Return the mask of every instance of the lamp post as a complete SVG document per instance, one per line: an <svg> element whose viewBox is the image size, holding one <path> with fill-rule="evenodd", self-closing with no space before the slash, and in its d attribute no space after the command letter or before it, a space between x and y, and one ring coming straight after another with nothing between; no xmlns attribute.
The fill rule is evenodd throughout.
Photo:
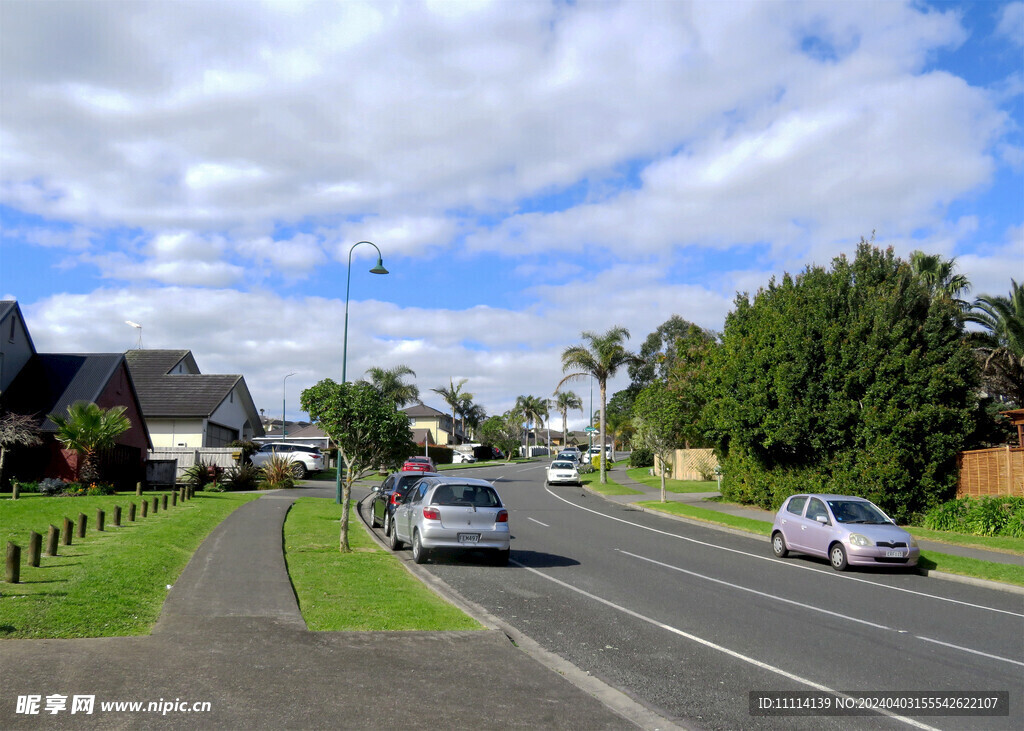
<svg viewBox="0 0 1024 731"><path fill-rule="evenodd" d="M286 375L283 379L283 383L282 390L283 388L282 401L282 440L285 440L287 435L286 426L286 379L296 374L294 372Z"/></svg>
<svg viewBox="0 0 1024 731"><path fill-rule="evenodd" d="M361 244L367 244L373 246L378 254L378 262L369 272L375 274L389 274L388 270L383 266L382 257L379 247L371 241L360 241L351 246L348 254L345 308L343 342L342 383L346 383L347 375L347 346L348 318L351 276L351 260L354 249ZM341 475L341 457L339 449L336 461L336 504L341 504L342 500Z"/></svg>

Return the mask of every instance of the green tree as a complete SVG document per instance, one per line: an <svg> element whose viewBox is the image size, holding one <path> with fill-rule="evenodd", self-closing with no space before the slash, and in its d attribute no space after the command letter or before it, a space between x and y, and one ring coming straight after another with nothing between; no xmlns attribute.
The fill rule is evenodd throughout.
<svg viewBox="0 0 1024 731"><path fill-rule="evenodd" d="M829 269L809 267L795 279L788 274L753 297L738 296L707 374L715 381L708 402L719 438L724 493L730 498L774 509L791 493L814 490L861 495L877 502L897 519L905 519L949 497L956 487L956 458L972 432L977 370L952 301L933 300L927 286L891 250L882 251L862 240L853 262L839 256Z"/></svg>
<svg viewBox="0 0 1024 731"><path fill-rule="evenodd" d="M644 388L659 379L665 380L675 361L679 348L679 341L699 336L705 332L694 324L674 313L670 318L663 323L645 339L637 355L637 361L629 365L628 370L632 383L633 399Z"/></svg>
<svg viewBox="0 0 1024 731"><path fill-rule="evenodd" d="M352 483L358 479L383 467L397 467L413 450L407 415L396 410L394 402L366 381L339 384L330 379L324 379L301 393L301 407L311 418L336 444L345 467L342 495L342 509L340 535L340 551L349 553L348 529Z"/></svg>
<svg viewBox="0 0 1024 731"><path fill-rule="evenodd" d="M50 414L48 418L58 427L54 437L66 448L76 451L79 457L76 479L82 479L88 482L96 481L100 477L96 460L99 451L114 446L118 437L132 427L131 422L124 414L126 407L118 406L105 410L94 403L79 400L67 408L67 415Z"/></svg>
<svg viewBox="0 0 1024 731"><path fill-rule="evenodd" d="M663 381L656 381L639 393L634 406L634 417L636 421L635 442L648 449L658 457L661 463L661 501L666 502L666 472L673 465L676 449L680 448L685 415L681 401L674 395Z"/></svg>
<svg viewBox="0 0 1024 731"><path fill-rule="evenodd" d="M714 353L718 346L716 338L712 333L692 326L685 337L677 339L672 364L666 373L665 382L670 393L678 400L682 415L679 435L685 448L712 446L715 438L708 432L713 431L706 417L708 405L712 397L708 389L709 371Z"/></svg>
<svg viewBox="0 0 1024 731"><path fill-rule="evenodd" d="M501 450L506 456L506 461L511 460L512 454L521 444L524 432L520 414L513 411L508 411L500 416L491 416L483 422L480 429L482 438L485 443Z"/></svg>
<svg viewBox="0 0 1024 731"><path fill-rule="evenodd" d="M451 408L452 420L452 445L457 444L456 431L456 417L463 405L466 395L472 400L472 395L463 391L463 387L466 383L468 379L462 378L456 385L451 378L449 388L442 387L431 389L431 390L441 396L447 405Z"/></svg>
<svg viewBox="0 0 1024 731"><path fill-rule="evenodd" d="M409 376L415 378L416 374L411 368L405 365L398 365L388 369L377 367L372 367L365 372L371 377L369 382L387 398L395 403L396 407L400 409L412 403L420 403L419 389L415 384L407 383L404 379Z"/></svg>
<svg viewBox="0 0 1024 731"><path fill-rule="evenodd" d="M513 408L513 412L520 414L525 422L527 439L530 428L533 428L534 434L534 446L537 446L537 429L538 425L542 425L549 415L549 412L547 400L530 395L521 395L517 399Z"/></svg>
<svg viewBox="0 0 1024 731"><path fill-rule="evenodd" d="M985 295L978 297L966 319L983 327L985 331L977 334L972 338L981 361L983 382L987 390L994 395L1005 396L1012 400L1018 408L1024 407L1024 287L1011 279L1011 289L1008 296L995 296Z"/></svg>
<svg viewBox="0 0 1024 731"><path fill-rule="evenodd" d="M965 275L956 273L956 258L945 260L941 255L924 253L918 250L911 253L909 260L911 270L926 286L932 299L940 299L953 302L961 313L966 312L971 305L960 297L970 291L971 284Z"/></svg>
<svg viewBox="0 0 1024 731"><path fill-rule="evenodd" d="M587 344L571 346L564 350L561 357L563 373L569 372L558 385L558 389L568 381L593 376L599 385L600 397L600 425L599 429L601 450L600 461L600 483L607 483L605 450L606 440L607 381L614 376L620 368L635 363L638 359L624 347L623 342L629 338L628 329L617 325L602 335L587 331L580 334Z"/></svg>
<svg viewBox="0 0 1024 731"><path fill-rule="evenodd" d="M472 403L463 411L464 429L465 434L465 427L468 427L474 439L484 421L488 418L483 405Z"/></svg>
<svg viewBox="0 0 1024 731"><path fill-rule="evenodd" d="M552 406L562 415L562 423L563 445L568 445L567 418L568 412L577 410L582 411L583 407L582 401L578 395L571 391L556 391Z"/></svg>

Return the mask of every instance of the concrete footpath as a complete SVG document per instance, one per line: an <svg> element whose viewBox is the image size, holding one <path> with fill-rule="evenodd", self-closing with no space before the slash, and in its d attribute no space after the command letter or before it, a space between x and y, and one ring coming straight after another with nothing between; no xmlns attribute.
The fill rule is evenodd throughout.
<svg viewBox="0 0 1024 731"><path fill-rule="evenodd" d="M719 492L685 493L667 492L667 498L672 501L684 503L721 513L773 523L775 511L716 502L707 499L719 496ZM966 547L918 539L918 544L923 551L930 551L994 562L1010 564L1024 567L1024 556L1008 553ZM629 477L624 468L615 467L609 474L610 479L621 485L638 491L643 494L604 496L607 500L623 504L631 504L660 499L660 488L653 488ZM766 539L766 551L768 546Z"/></svg>
<svg viewBox="0 0 1024 731"><path fill-rule="evenodd" d="M7 640L0 642L0 728L362 729L385 728L420 729L624 729L635 724L519 649L499 630L451 632L307 632L287 574L282 547L282 525L292 500L322 491L302 489L268 494L237 509L206 538L170 592L152 636L69 640ZM102 703L139 701L143 710L102 710ZM46 712L47 696L66 696L66 707L55 714ZM75 695L95 700L90 714L83 707L72 713ZM37 714L25 713L24 698L40 695Z"/></svg>

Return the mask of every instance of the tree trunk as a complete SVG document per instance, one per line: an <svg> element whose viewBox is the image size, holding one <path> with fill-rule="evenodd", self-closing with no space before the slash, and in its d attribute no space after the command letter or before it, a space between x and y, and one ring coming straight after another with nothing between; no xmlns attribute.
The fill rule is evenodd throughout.
<svg viewBox="0 0 1024 731"><path fill-rule="evenodd" d="M340 552L345 553L351 552L348 537L348 530L350 511L350 504L351 490L354 472L351 463L345 459L346 469L345 478L342 485L342 511L340 529L340 544L339 548Z"/></svg>
<svg viewBox="0 0 1024 731"><path fill-rule="evenodd" d="M605 449L606 437L606 380L599 381L601 405L600 426L600 484L607 484L606 469Z"/></svg>
<svg viewBox="0 0 1024 731"><path fill-rule="evenodd" d="M661 502L663 503L667 502L666 481L666 462L663 457L661 460Z"/></svg>

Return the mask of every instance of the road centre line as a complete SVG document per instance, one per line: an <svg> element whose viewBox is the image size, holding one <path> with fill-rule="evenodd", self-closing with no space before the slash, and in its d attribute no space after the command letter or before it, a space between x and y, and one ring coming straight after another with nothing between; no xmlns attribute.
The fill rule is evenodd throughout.
<svg viewBox="0 0 1024 731"><path fill-rule="evenodd" d="M710 548L770 562L777 566L814 572L818 576L861 583L877 587L986 611L1024 618L1024 614L940 596L901 587L876 582L832 571L828 572L791 562L781 561L775 558L723 546L691 538L637 523L603 513L574 503L552 492L549 488L545 487L545 491L555 498L576 508L620 523Z"/></svg>
<svg viewBox="0 0 1024 731"><path fill-rule="evenodd" d="M527 519L540 525L546 528L550 528L551 526L547 524L528 516L527 515Z"/></svg>
<svg viewBox="0 0 1024 731"><path fill-rule="evenodd" d="M540 577L634 618L640 620L748 664L819 691L835 695L842 698L848 697L839 691L768 664L677 628L646 616L579 588L561 580L543 573L538 570L524 565L511 559L509 563L526 570ZM884 709L872 709L881 714L920 729L935 729L913 719L893 713Z"/></svg>
<svg viewBox="0 0 1024 731"><path fill-rule="evenodd" d="M799 607L808 610L832 616L844 620L883 630L905 634L916 639L941 645L956 650L1019 666L1024 667L1024 662L991 654L965 647L913 634L907 630L900 630L887 626L860 619L829 610L742 586L685 569L620 549L614 549L615 551L634 558L654 564L658 566L729 587L734 589L751 593L764 598Z"/></svg>

